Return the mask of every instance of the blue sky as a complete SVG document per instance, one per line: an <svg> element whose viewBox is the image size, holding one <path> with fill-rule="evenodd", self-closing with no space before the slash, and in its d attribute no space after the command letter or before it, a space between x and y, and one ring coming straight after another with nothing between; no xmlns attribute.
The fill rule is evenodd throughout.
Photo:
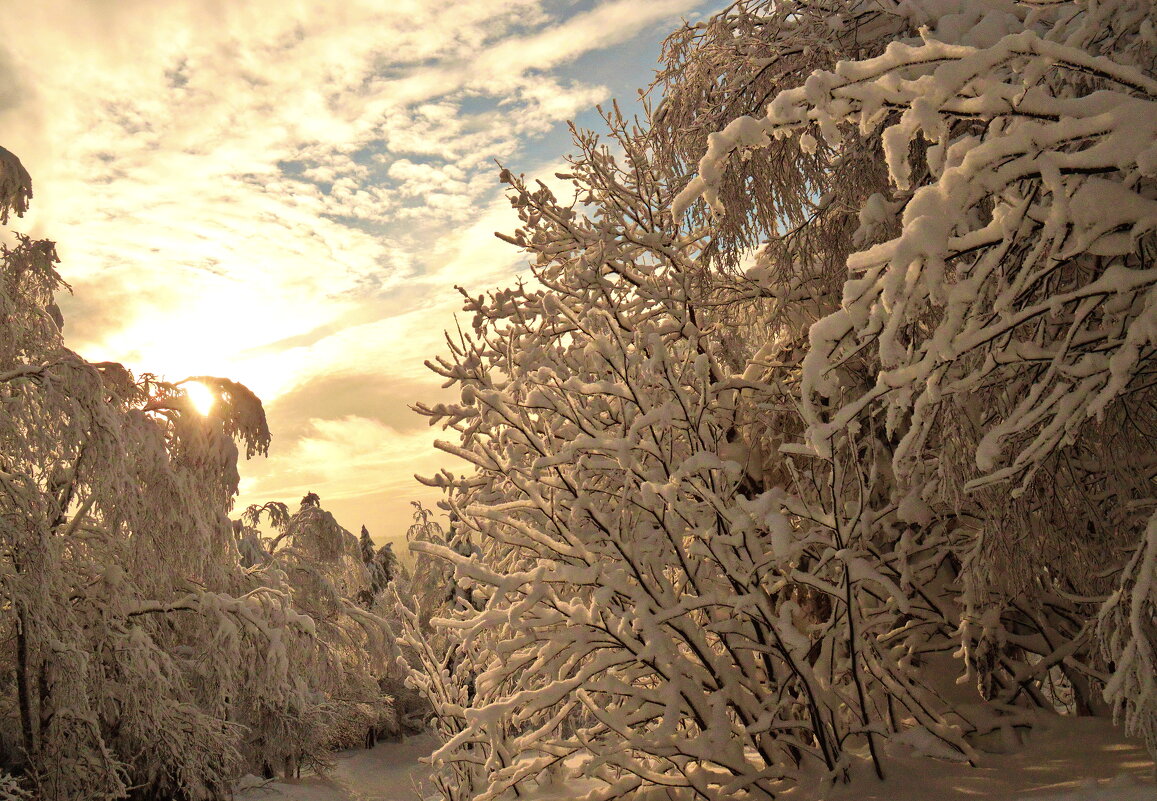
<svg viewBox="0 0 1157 801"><path fill-rule="evenodd" d="M434 500L411 476L459 466L431 448L438 433L407 408L414 401L439 399L438 381L422 363L441 352L442 330L454 326L458 283L476 292L508 282L521 266L520 254L492 236L516 223L497 181L495 160L528 175L550 177L569 148L568 119L597 128L595 105L617 97L629 108L652 77L662 38L685 18L694 19L723 5L695 0L483 0L437 4L422 0L252 0L246 1L41 0L11 8L0 19L0 143L19 156L34 178L34 209L19 228L55 240L75 296L63 301L66 342L91 360L114 360L175 379L206 373L245 382L265 400L275 438L270 458L244 464L241 503L296 500L313 490L348 529L366 523L380 541L402 536L412 500Z"/></svg>

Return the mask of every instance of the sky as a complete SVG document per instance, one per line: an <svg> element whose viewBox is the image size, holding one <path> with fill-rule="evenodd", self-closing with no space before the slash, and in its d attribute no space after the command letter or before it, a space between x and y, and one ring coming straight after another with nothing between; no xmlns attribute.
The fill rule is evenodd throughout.
<svg viewBox="0 0 1157 801"><path fill-rule="evenodd" d="M310 490L355 533L364 522L378 542L403 537L415 499L432 506L438 497L412 476L465 468L431 445L446 434L409 409L411 403L447 399L424 361L444 352L443 330L454 329L460 285L475 293L511 282L524 265L521 253L492 235L515 228L516 218L498 183L496 161L530 177L551 176L570 147L566 120L596 127L595 105L617 98L631 103L652 78L662 38L684 19L694 20L722 5L700 0L372 0L0 0L0 144L17 155L33 177L33 210L14 228L56 241L72 296L60 298L66 344L92 361L116 361L175 380L194 375L219 375L243 382L263 398L274 438L269 457L244 463L239 507L275 499L295 505Z"/></svg>

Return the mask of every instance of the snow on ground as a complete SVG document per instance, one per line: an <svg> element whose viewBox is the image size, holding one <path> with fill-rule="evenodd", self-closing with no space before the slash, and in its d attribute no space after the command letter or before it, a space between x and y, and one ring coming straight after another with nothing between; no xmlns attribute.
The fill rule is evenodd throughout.
<svg viewBox="0 0 1157 801"><path fill-rule="evenodd" d="M436 745L435 737L427 735L406 738L402 743L382 743L372 749L347 751L338 754L334 771L327 777L313 777L250 786L237 794L237 801L416 801L419 797L414 784L429 775L429 767L417 761L431 752Z"/></svg>
<svg viewBox="0 0 1157 801"><path fill-rule="evenodd" d="M1056 717L1039 722L1024 747L1007 754L983 754L977 767L921 757L895 755L884 763L887 781L881 783L867 771L851 784L820 792L810 788L798 788L781 796L787 801L1013 801L1157 801L1154 764L1141 742L1124 737L1123 732L1104 719Z"/></svg>
<svg viewBox="0 0 1157 801"><path fill-rule="evenodd" d="M882 783L866 773L851 784L834 788L802 787L783 793L784 801L1063 801L1156 801L1155 765L1140 743L1126 738L1105 719L1058 717L1039 725L1025 747L1009 754L987 754L977 768L928 758L894 755L884 763L888 780ZM239 792L237 801L417 801L414 782L428 775L430 769L417 761L431 751L436 743L432 736L419 736L400 743L383 743L372 749L339 753L335 769L329 778L315 777L269 783ZM541 801L571 799L579 795L557 787L542 795Z"/></svg>

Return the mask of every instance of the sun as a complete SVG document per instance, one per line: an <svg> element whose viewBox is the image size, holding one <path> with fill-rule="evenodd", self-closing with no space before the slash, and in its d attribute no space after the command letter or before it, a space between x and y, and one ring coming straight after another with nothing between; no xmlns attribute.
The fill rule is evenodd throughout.
<svg viewBox="0 0 1157 801"><path fill-rule="evenodd" d="M200 382L190 381L182 384L188 398L197 412L203 416L208 415L217 402L217 398L209 388Z"/></svg>

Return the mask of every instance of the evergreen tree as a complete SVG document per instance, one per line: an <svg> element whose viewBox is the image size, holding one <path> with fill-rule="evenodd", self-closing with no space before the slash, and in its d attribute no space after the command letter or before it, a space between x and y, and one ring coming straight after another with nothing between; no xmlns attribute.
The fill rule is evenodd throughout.
<svg viewBox="0 0 1157 801"><path fill-rule="evenodd" d="M364 564L368 565L373 562L376 550L371 537L365 525L361 527L359 540L362 560Z"/></svg>

